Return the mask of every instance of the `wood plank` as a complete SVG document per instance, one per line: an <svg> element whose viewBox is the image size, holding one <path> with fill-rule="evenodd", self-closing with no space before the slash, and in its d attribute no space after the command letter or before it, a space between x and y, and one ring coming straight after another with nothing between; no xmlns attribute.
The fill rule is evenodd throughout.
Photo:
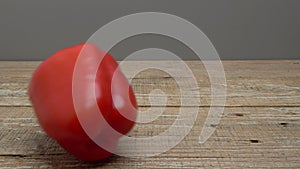
<svg viewBox="0 0 300 169"><path fill-rule="evenodd" d="M107 161L98 163L87 163L79 161L66 153L63 149L58 146L56 142L46 136L39 126L33 112L32 107L0 107L0 129L1 133L0 138L0 168L30 167L87 167L104 166L110 168L130 168L134 167L145 168L184 168L207 167L226 167L230 168L235 167L268 167L272 168L281 167L285 168L290 167L299 168L300 164L299 158L300 154L300 107L226 107L222 118L213 135L203 144L198 144L198 138L208 112L208 108L200 108L194 127L184 140L171 150L157 156L150 158L131 159L127 158L114 156ZM169 128L177 117L178 112L178 108L174 107L167 107L161 116L156 120L147 124L140 124L136 125L129 135L133 137L150 137L164 131ZM155 151L153 150L142 150L145 151ZM140 109L144 111L146 107Z"/></svg>
<svg viewBox="0 0 300 169"><path fill-rule="evenodd" d="M226 106L300 106L300 61L224 61L223 63L225 70L227 81L227 97ZM201 62L193 61L185 61L194 73L198 88L191 88L190 77L184 77L182 72L174 67L177 76L183 84L179 87L173 77L168 74L158 70L147 70L140 73L136 76L127 78L132 79L132 85L136 95L139 106L163 106L166 104L160 102L150 103L149 97L154 98L151 100L160 100L164 96L160 94L154 94L150 92L154 89L160 89L165 93L168 99L167 106L178 106L181 102L181 96L186 97L192 101L188 104L180 106L200 106L192 100L199 100L201 106L207 107L211 105L211 85L207 74ZM27 96L27 88L32 73L36 67L41 62L0 62L1 67L0 78L0 106L31 106ZM132 61L122 67L126 71L132 71L138 65L145 67L152 62L146 61ZM169 65L170 70L175 63L161 60L162 64ZM189 95L182 94L179 89L186 91ZM196 94L192 90L198 90L200 95ZM223 97L217 95L215 99L220 99ZM155 62L151 64L157 64Z"/></svg>
<svg viewBox="0 0 300 169"><path fill-rule="evenodd" d="M127 168L148 168L155 169L178 168L188 169L201 168L273 168L299 168L299 157L289 158L233 158L229 157L221 158L187 158L183 157L177 158L166 158L162 159L157 157L137 159L130 159L122 158L115 156L103 162L91 163L84 162L80 162L72 157L63 155L45 155L41 156L20 157L8 158L1 158L0 163L4 165L3 169L14 168L112 168L116 169Z"/></svg>

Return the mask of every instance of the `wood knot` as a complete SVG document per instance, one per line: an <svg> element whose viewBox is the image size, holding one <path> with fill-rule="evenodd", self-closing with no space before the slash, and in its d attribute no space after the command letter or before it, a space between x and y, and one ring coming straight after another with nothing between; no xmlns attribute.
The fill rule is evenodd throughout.
<svg viewBox="0 0 300 169"><path fill-rule="evenodd" d="M280 126L286 127L288 124L289 123L283 122L278 124L282 125Z"/></svg>
<svg viewBox="0 0 300 169"><path fill-rule="evenodd" d="M214 127L213 128L217 127L217 124L210 124L210 127Z"/></svg>
<svg viewBox="0 0 300 169"><path fill-rule="evenodd" d="M254 139L250 139L252 140L248 140L252 143L262 143L262 141L260 140Z"/></svg>
<svg viewBox="0 0 300 169"><path fill-rule="evenodd" d="M240 116L240 117L245 115L241 113L237 113L234 115L239 116Z"/></svg>

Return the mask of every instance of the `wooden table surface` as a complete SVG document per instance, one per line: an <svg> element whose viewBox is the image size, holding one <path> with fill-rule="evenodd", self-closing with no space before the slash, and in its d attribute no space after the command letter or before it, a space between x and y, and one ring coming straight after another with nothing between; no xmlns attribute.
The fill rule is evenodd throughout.
<svg viewBox="0 0 300 169"><path fill-rule="evenodd" d="M199 144L198 139L210 106L210 83L206 72L200 61L186 61L187 65L191 68L196 78L200 95L192 95L187 97L201 100L196 123L185 139L172 149L157 156L144 158L128 158L115 155L104 161L92 163L83 162L78 160L60 148L56 142L46 136L38 124L27 96L27 87L32 73L40 62L0 62L0 168L117 168L252 168L300 168L300 60L279 60L275 61L223 61L227 82L227 99L222 118L214 133L205 143ZM161 107L160 102L151 105L148 98L150 92L156 88L160 89L169 97L163 114L156 120L147 124L137 124L129 135L136 137L142 136L151 137L167 129L175 120L180 106L180 92L172 76L159 70L152 69L141 72L136 77L127 77L132 79L132 84L141 111L150 107L157 108ZM128 62L128 69L134 69L134 65L151 63L150 62ZM172 61L163 61L162 63L172 66ZM177 69L179 78L186 80L181 75L180 69Z"/></svg>

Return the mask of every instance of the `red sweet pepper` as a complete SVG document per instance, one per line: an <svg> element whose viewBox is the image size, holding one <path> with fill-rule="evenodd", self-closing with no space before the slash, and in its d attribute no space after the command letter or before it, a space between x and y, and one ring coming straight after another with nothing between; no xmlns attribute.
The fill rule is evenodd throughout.
<svg viewBox="0 0 300 169"><path fill-rule="evenodd" d="M74 74L74 68L79 54L85 45L84 57L87 65L97 64L93 61L99 55L105 55L98 68L95 80L95 95L97 100L97 104L103 116L110 126L122 134L128 133L134 125L134 120L129 120L136 119L137 111L125 112L132 118L127 118L118 110L126 110L127 106L132 106L137 107L137 105L134 94L130 85L128 91L128 81L118 68L118 65L111 55L100 50L94 44L83 44L64 49L59 51L39 65L32 77L29 87L29 96L36 115L41 126L48 135L55 140L66 150L80 159L88 161L100 160L109 157L112 153L102 148L93 141L84 130L80 123L74 107L72 92L72 78ZM115 72L122 78L117 79L118 84L113 85L117 86L119 91L123 91L118 98L119 102L121 98L123 107L117 109L111 92L112 82L112 77ZM97 137L109 143L111 147L116 147L118 140L114 135L106 132L104 127ZM89 100L84 99L81 104L88 105ZM97 124L94 128L102 128L101 124ZM87 87L84 82L82 82L82 88ZM89 69L86 66L86 72L88 77ZM86 112L90 111L87 107ZM124 93L128 95L126 97Z"/></svg>

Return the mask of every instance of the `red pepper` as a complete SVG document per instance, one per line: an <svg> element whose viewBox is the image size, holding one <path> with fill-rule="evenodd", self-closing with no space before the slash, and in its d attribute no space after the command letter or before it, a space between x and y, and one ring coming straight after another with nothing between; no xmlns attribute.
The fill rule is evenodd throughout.
<svg viewBox="0 0 300 169"><path fill-rule="evenodd" d="M98 106L103 116L110 126L119 132L125 134L129 132L133 126L135 122L124 117L119 110L126 110L127 107L132 106L137 107L137 105L134 94L130 85L128 91L128 81L118 68L118 65L111 55L100 50L94 44L83 44L64 49L59 51L39 65L32 77L29 87L29 96L40 125L49 136L54 139L66 150L80 159L88 161L100 160L109 157L111 153L97 145L85 132L79 121L75 111L72 95L72 80L75 63L83 46L87 52L84 54L88 64L95 66L94 58L102 54L104 56L98 68L95 81L95 94ZM120 75L117 80L118 84L113 84L117 86L119 91L123 91L120 95L118 99L122 99L122 107L117 109L111 94L112 77L115 72ZM112 147L116 147L118 140L113 134L105 133L104 129L97 137L103 138ZM131 118L129 119L135 119L137 115L136 108L135 111L126 112ZM81 104L85 105L88 104L89 100L84 99ZM101 128L101 123L91 127ZM82 81L83 87L87 87ZM88 66L86 69L88 74ZM129 100L125 98L129 96ZM90 111L87 108L86 112Z"/></svg>

